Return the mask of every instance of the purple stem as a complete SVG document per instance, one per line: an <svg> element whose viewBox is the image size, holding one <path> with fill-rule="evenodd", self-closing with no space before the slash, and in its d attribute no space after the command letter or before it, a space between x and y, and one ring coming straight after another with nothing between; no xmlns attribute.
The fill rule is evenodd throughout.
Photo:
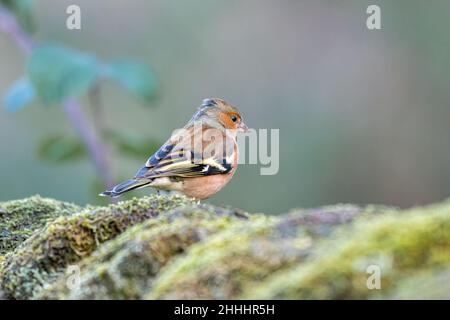
<svg viewBox="0 0 450 320"><path fill-rule="evenodd" d="M69 100L64 103L65 111L74 128L76 129L86 145L96 168L107 188L112 187L114 183L111 173L107 155L107 151L105 146L102 142L99 137L90 125L84 113L81 105L75 101Z"/></svg>
<svg viewBox="0 0 450 320"><path fill-rule="evenodd" d="M102 142L94 129L90 126L82 107L80 104L73 100L69 100L64 103L65 111L72 125L76 129L86 145L95 167L104 183L107 188L112 187L114 183L109 164L106 147ZM6 8L2 5L0 5L0 29L11 37L28 56L35 45L34 41L26 34L13 14Z"/></svg>
<svg viewBox="0 0 450 320"><path fill-rule="evenodd" d="M2 5L0 5L0 27L6 34L10 35L26 54L29 54L35 45L33 40L25 33L20 25L14 15L11 14L9 10Z"/></svg>

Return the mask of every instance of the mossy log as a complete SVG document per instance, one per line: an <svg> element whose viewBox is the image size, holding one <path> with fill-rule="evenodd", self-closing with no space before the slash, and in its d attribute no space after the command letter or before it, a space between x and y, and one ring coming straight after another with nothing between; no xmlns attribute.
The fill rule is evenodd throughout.
<svg viewBox="0 0 450 320"><path fill-rule="evenodd" d="M5 253L14 249L25 240L36 230L42 227L48 222L60 216L67 216L80 210L80 207L73 204L61 202L51 199L43 198L39 196L35 196L27 199L7 202L0 202L0 261Z"/></svg>
<svg viewBox="0 0 450 320"><path fill-rule="evenodd" d="M116 205L111 205L107 207L88 207L71 215L63 213L59 216L57 211L51 214L58 217L45 225L42 229L38 228L34 234L14 250L5 256L0 266L0 287L7 297L19 299L31 298L43 288L48 286L64 273L67 266L78 262L83 258L88 256L101 244L112 239L130 227L143 221L154 217L178 206L190 204L194 202L186 197L178 196L165 197L155 196L121 202ZM28 207L29 201L23 200L24 206ZM9 202L4 206L9 209ZM56 205L55 210L60 209ZM28 210L33 214L34 214L33 210Z"/></svg>
<svg viewBox="0 0 450 320"><path fill-rule="evenodd" d="M183 196L159 196L155 195L104 207L81 207L39 197L0 203L0 230L3 230L0 250L0 298L13 299L256 299L306 299L449 298L447 282L450 268L450 201L425 207L406 210L377 206L338 205L306 210L298 209L281 216L267 216L263 214L250 214L239 210L198 203ZM379 269L380 287L374 288L369 285L371 265Z"/></svg>
<svg viewBox="0 0 450 320"><path fill-rule="evenodd" d="M314 256L308 261L281 272L252 288L242 296L246 298L271 299L364 299L389 298L408 281L427 274L431 278L450 266L450 201L442 204L402 211L388 210L380 216L357 220L350 230L341 230L314 252ZM379 288L368 289L368 272L370 265L379 268L381 281ZM408 292L418 298L427 296L417 285ZM402 289L400 296L407 296Z"/></svg>
<svg viewBox="0 0 450 320"><path fill-rule="evenodd" d="M211 206L200 205L195 207L189 206L175 209L154 219L150 219L130 229L115 239L102 246L93 254L78 265L81 275L78 284L69 289L67 285L74 276L70 274L64 276L55 284L36 297L42 299L140 299L151 290L155 278L166 264L171 261L174 257L185 254L189 247L194 244L202 241L211 235L234 225L244 223L250 219L246 214L238 211L222 209Z"/></svg>

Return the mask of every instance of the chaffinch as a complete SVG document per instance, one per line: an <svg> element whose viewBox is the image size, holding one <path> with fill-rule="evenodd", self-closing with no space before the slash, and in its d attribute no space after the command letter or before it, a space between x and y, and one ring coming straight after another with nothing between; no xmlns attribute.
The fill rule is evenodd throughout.
<svg viewBox="0 0 450 320"><path fill-rule="evenodd" d="M178 191L188 196L199 200L208 198L219 192L230 180L238 167L238 148L236 140L237 132L246 132L248 128L243 121L239 111L234 107L223 100L215 98L216 99L205 99L202 104L192 118L184 128L175 132L167 142L162 145L160 149L149 158L146 163L136 174L134 178L123 182L99 195L104 196L117 197L128 191L148 186L163 190Z"/></svg>

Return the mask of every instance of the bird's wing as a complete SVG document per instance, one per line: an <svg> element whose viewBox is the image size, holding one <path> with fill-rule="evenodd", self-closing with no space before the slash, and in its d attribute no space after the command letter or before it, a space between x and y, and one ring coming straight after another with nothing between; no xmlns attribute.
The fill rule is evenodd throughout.
<svg viewBox="0 0 450 320"><path fill-rule="evenodd" d="M142 179L150 179L162 177L172 177L187 178L229 173L232 169L232 162L226 159L233 159L233 153L223 157L212 156L208 157L203 157L201 152L194 152L202 149L193 148L193 142L182 139L170 139L156 152L148 160L145 166L138 171L135 178ZM201 141L203 148L207 148L208 143ZM232 149L234 150L234 144Z"/></svg>

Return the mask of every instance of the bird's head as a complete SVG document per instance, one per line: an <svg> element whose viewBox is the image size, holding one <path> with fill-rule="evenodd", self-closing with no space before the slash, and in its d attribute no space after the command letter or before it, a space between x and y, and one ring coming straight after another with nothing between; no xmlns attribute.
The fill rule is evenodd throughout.
<svg viewBox="0 0 450 320"><path fill-rule="evenodd" d="M200 107L197 112L194 116L192 120L197 121L205 121L208 123L212 123L216 126L218 125L222 127L227 130L245 132L249 129L243 121L239 111L233 106L222 99L214 98L211 99L204 99Z"/></svg>

